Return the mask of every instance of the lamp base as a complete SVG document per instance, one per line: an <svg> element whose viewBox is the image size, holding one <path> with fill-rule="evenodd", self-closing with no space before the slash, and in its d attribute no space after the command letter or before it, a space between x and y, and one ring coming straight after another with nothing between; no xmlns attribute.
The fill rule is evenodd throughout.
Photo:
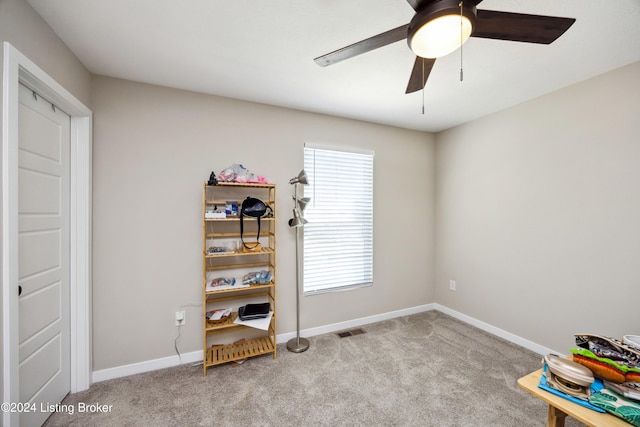
<svg viewBox="0 0 640 427"><path fill-rule="evenodd" d="M289 340L286 345L288 350L295 353L300 353L305 351L309 348L310 344L308 340L304 338L297 337Z"/></svg>

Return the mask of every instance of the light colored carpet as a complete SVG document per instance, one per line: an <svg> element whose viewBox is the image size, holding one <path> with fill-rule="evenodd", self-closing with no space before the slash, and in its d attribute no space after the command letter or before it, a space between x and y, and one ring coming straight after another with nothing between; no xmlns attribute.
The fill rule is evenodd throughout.
<svg viewBox="0 0 640 427"><path fill-rule="evenodd" d="M283 344L279 344L277 360L270 355L250 359L241 366L233 367L228 364L210 368L204 378L201 366L182 366L96 383L87 391L68 396L62 403L77 408L79 403L112 405L112 411L106 414L56 413L49 418L45 426L312 426L506 426L546 426L547 405L523 391L515 384L518 378L540 367L540 356L438 312L433 311L362 326L367 333L344 338L332 333L310 338L311 348L299 354L288 352ZM575 420L567 419L567 426L580 426Z"/></svg>

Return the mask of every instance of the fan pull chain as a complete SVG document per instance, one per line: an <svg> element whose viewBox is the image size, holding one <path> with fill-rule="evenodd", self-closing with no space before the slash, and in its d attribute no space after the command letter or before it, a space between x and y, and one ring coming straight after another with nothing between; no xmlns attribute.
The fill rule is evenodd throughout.
<svg viewBox="0 0 640 427"><path fill-rule="evenodd" d="M424 116L425 108L424 103L425 95L424 97L426 83L424 77L424 58L421 57L422 71L422 80L423 84L422 93L422 113Z"/></svg>
<svg viewBox="0 0 640 427"><path fill-rule="evenodd" d="M460 11L460 15L461 19L460 24L460 38L461 42L460 51L460 80L462 83L463 79L463 42L462 44L463 38L463 10L462 5L463 7L463 1L459 2Z"/></svg>

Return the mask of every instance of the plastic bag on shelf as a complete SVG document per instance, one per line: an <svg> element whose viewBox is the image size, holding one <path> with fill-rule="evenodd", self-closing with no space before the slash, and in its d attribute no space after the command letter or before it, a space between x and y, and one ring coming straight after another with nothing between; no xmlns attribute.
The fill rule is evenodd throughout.
<svg viewBox="0 0 640 427"><path fill-rule="evenodd" d="M265 177L257 175L251 172L241 164L233 164L233 165L225 169L219 173L218 177L218 181L230 182L247 183L268 183L268 181Z"/></svg>

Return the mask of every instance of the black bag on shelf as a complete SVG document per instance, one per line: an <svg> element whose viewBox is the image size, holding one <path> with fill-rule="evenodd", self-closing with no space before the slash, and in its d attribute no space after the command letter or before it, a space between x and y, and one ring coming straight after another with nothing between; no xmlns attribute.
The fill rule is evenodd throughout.
<svg viewBox="0 0 640 427"><path fill-rule="evenodd" d="M266 318L270 310L270 303L266 303L252 304L248 304L244 306L239 307L238 312L238 317L242 320L250 320L255 319Z"/></svg>
<svg viewBox="0 0 640 427"><path fill-rule="evenodd" d="M267 212L267 207L265 203L259 199L251 197L248 197L242 202L240 216L240 228L241 240L245 248L252 250L260 251L259 245L260 231L260 218L264 216ZM253 217L257 219L258 228L257 237L257 241L254 246L250 246L245 243L243 237L243 216Z"/></svg>

